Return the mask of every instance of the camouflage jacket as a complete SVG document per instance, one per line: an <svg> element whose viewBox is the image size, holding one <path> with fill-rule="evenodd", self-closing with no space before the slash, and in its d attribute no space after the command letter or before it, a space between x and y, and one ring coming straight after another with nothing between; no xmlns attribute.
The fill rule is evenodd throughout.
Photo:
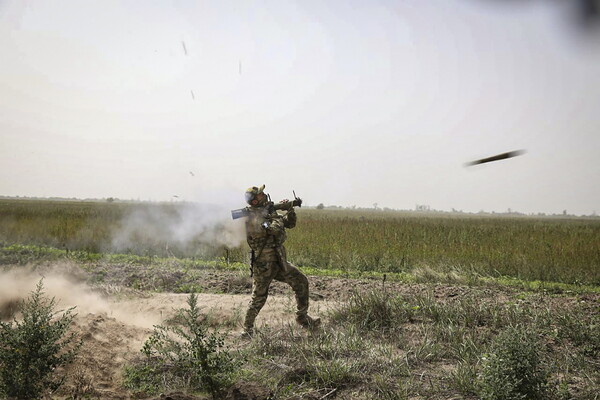
<svg viewBox="0 0 600 400"><path fill-rule="evenodd" d="M258 255L266 251L267 253L271 249L282 247L286 239L286 228L295 228L297 217L295 212L292 207L287 213L281 214L267 206L268 207L248 207L249 215L246 221L246 229L247 241L251 249Z"/></svg>

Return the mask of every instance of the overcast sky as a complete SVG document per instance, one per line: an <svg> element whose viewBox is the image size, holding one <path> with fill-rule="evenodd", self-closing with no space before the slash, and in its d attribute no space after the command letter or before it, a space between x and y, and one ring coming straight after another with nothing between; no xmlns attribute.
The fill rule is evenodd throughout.
<svg viewBox="0 0 600 400"><path fill-rule="evenodd" d="M325 204L411 208L424 203L435 209L538 212L588 214L600 209L600 46L569 25L569 10L553 1L510 2L512 6L488 0L302 1L84 1L0 0L0 195L157 200L218 200L242 206L245 188L264 183L274 199L290 197L292 189L310 205ZM527 149L526 155L467 169L464 162L516 149Z"/></svg>

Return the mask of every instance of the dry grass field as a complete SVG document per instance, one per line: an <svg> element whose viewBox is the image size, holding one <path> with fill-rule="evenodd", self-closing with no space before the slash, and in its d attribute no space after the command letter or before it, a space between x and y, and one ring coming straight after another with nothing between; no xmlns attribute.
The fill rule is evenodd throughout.
<svg viewBox="0 0 600 400"><path fill-rule="evenodd" d="M294 302L290 288L276 282L258 319L258 333L251 339L240 338L241 323L251 291L244 246L232 229L227 241L214 233L230 227L218 220L186 237L171 238L157 231L181 232L184 216L196 215L176 204L140 204L1 200L0 205L0 314L4 334L13 319L20 320L20 307L43 277L44 296L57 298L57 311L74 306L76 314L69 328L83 343L74 362L59 369L67 378L58 389L44 392L48 398L130 399L155 398L194 399L599 399L600 387L600 220L577 218L488 217L406 213L387 211L299 210L299 225L288 234L289 258L310 276L312 313L324 320L320 330L304 331L293 324ZM140 223L130 215L147 217L145 228L125 230L136 240L123 236L125 223ZM16 349L0 343L0 368L10 368L3 360ZM194 293L196 309L190 305L190 293Z"/></svg>
<svg viewBox="0 0 600 400"><path fill-rule="evenodd" d="M422 266L441 272L475 273L489 277L508 276L526 280L537 280L579 284L600 285L600 218L535 217L513 216L486 216L434 213L417 213L394 211L368 211L298 209L300 223L289 236L287 244L291 259L299 266L350 273L365 272L410 272ZM190 258L209 260L225 258L233 262L245 262L247 258L246 246L238 225L230 226L228 210L185 203L139 203L9 200L0 200L0 243L6 246L14 244L34 245L94 253L119 253L145 256ZM228 233L230 237L223 237L222 231Z"/></svg>

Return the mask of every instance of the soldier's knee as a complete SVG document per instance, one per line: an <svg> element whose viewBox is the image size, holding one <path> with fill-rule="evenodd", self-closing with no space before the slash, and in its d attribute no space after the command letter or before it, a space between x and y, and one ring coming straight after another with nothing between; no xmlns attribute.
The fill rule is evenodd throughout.
<svg viewBox="0 0 600 400"><path fill-rule="evenodd" d="M307 276L301 273L300 272L299 280L302 284L308 286L309 282Z"/></svg>
<svg viewBox="0 0 600 400"><path fill-rule="evenodd" d="M298 287L308 288L309 283L308 278L304 274L299 271L298 270L298 274L295 274L292 279L295 285L300 286Z"/></svg>
<svg viewBox="0 0 600 400"><path fill-rule="evenodd" d="M255 297L266 297L268 294L268 287L258 286L256 286L253 290L252 294L254 298Z"/></svg>
<svg viewBox="0 0 600 400"><path fill-rule="evenodd" d="M308 282L306 275L305 275L294 265L290 263L288 263L288 274L291 278L292 279L299 281L304 281Z"/></svg>
<svg viewBox="0 0 600 400"><path fill-rule="evenodd" d="M271 281L267 279L255 279L253 285L253 292L252 290L253 295L258 296L266 296L268 293Z"/></svg>
<svg viewBox="0 0 600 400"><path fill-rule="evenodd" d="M268 295L255 295L253 297L252 295L251 304L253 306L257 306L261 307L266 303Z"/></svg>

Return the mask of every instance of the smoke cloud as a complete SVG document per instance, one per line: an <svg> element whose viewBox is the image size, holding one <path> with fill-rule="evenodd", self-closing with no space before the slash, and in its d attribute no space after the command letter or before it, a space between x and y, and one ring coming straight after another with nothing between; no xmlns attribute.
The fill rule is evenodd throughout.
<svg viewBox="0 0 600 400"><path fill-rule="evenodd" d="M128 251L138 252L150 249L156 254L172 255L173 253L182 252L188 255L202 255L209 254L222 247L231 248L239 247L245 238L243 221L231 219L231 208L216 204L207 204L183 202L162 204L140 205L123 217L119 227L112 236L111 250L119 252Z"/></svg>

